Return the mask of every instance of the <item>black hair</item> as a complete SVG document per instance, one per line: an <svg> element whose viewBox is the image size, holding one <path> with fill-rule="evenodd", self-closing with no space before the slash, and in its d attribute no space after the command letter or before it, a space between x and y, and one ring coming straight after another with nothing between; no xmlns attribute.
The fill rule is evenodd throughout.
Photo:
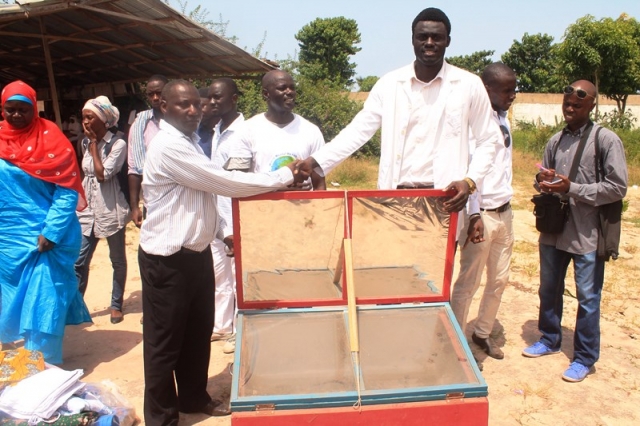
<svg viewBox="0 0 640 426"><path fill-rule="evenodd" d="M486 66L482 73L481 78L485 85L489 85L493 84L498 76L505 75L509 76L511 75L515 76L515 72L508 66L501 62L496 62Z"/></svg>
<svg viewBox="0 0 640 426"><path fill-rule="evenodd" d="M162 82L166 84L170 81L169 80L166 76L159 74L154 74L156 75L152 75L147 81L148 83L150 82L157 81Z"/></svg>
<svg viewBox="0 0 640 426"><path fill-rule="evenodd" d="M211 84L217 83L221 83L228 87L232 90L233 94L240 95L240 93L236 83L233 79L227 77L223 77L221 78L215 79Z"/></svg>
<svg viewBox="0 0 640 426"><path fill-rule="evenodd" d="M209 87L202 87L198 89L198 90L200 98L208 98L209 96L208 91L209 93Z"/></svg>
<svg viewBox="0 0 640 426"><path fill-rule="evenodd" d="M451 24L449 19L445 13L440 9L430 7L432 8L427 8L420 12L415 18L412 23L412 34L414 33L417 22L427 21L442 22L445 26L447 31L447 35L450 36L451 30Z"/></svg>
<svg viewBox="0 0 640 426"><path fill-rule="evenodd" d="M262 88L263 90L267 88L267 86L273 82L274 78L273 76L277 73L281 73L288 76L293 79L293 77L289 72L279 69L275 69L277 70L272 70L266 73L262 78L261 82Z"/></svg>
<svg viewBox="0 0 640 426"><path fill-rule="evenodd" d="M174 79L176 80L172 80L166 84L162 90L161 95L161 99L166 100L169 92L176 86L182 85L195 88L195 86L190 82L186 80L182 79Z"/></svg>

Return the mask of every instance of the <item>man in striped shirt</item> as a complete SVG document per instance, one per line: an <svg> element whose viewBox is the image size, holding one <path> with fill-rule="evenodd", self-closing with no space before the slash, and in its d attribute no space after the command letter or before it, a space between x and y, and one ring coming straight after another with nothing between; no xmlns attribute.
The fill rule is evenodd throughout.
<svg viewBox="0 0 640 426"><path fill-rule="evenodd" d="M210 397L206 390L210 352L210 338L214 320L214 275L210 244L220 229L215 194L230 197L245 197L285 187L294 182L292 171L297 162L273 172L258 174L217 170L212 161L203 154L196 131L202 114L200 97L196 88L189 81L175 80L167 83L162 92L161 107L164 117L160 124L160 129L147 153L142 184L148 213L140 232L139 260L143 290L145 393L144 408L145 422L150 425L178 425L179 411L187 413L199 412L216 416L229 414L228 408Z"/></svg>
<svg viewBox="0 0 640 426"><path fill-rule="evenodd" d="M162 112L160 108L160 103L161 93L168 80L164 75L153 75L148 81L146 87L146 94L148 101L151 105L151 109L139 113L131 126L128 137L128 155L130 204L132 216L132 220L137 227L141 226L143 218L143 213L139 206L141 199L141 185L146 152L151 141L159 131L159 124L162 117Z"/></svg>

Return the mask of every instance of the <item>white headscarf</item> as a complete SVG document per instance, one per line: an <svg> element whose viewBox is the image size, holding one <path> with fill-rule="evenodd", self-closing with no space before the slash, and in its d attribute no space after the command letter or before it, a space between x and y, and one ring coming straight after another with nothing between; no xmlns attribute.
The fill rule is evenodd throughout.
<svg viewBox="0 0 640 426"><path fill-rule="evenodd" d="M83 108L91 111L95 113L101 121L105 123L106 128L110 128L117 124L119 117L119 111L116 107L112 105L108 97L104 96L98 96L97 98L89 100L86 102Z"/></svg>

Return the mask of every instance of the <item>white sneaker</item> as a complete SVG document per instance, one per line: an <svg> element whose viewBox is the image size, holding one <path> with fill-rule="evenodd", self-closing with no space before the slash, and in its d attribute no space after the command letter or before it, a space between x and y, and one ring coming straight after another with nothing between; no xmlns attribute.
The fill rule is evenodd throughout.
<svg viewBox="0 0 640 426"><path fill-rule="evenodd" d="M222 349L223 353L227 354L231 354L235 352L235 334L233 334L225 343Z"/></svg>

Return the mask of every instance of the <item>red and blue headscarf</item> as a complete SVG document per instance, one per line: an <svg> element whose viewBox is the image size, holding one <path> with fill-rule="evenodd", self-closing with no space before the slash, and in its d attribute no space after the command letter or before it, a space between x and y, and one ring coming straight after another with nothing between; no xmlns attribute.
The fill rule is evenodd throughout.
<svg viewBox="0 0 640 426"><path fill-rule="evenodd" d="M0 158L5 160L15 165L31 176L66 188L75 190L79 194L77 210L83 210L87 205L83 189L79 168L72 145L55 123L39 117L38 114L35 90L22 81L15 81L6 86L1 92L1 101L3 108L6 102L10 100L21 101L31 105L34 110L34 117L30 124L19 130L6 121L0 122Z"/></svg>

